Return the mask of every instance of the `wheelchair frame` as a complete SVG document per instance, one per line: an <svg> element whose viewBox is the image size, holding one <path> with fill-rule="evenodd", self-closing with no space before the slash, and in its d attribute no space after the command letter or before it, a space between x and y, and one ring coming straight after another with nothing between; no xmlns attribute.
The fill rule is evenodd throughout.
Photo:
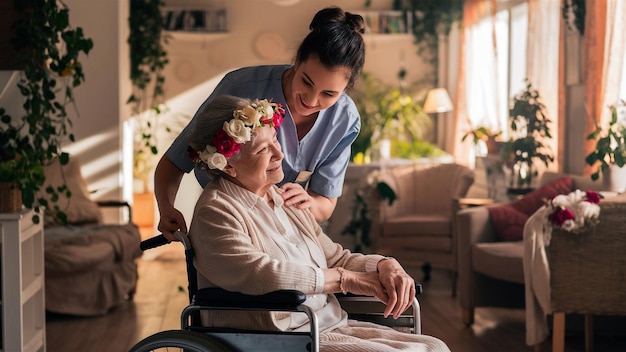
<svg viewBox="0 0 626 352"><path fill-rule="evenodd" d="M180 232L173 233L184 247L188 283L189 305L184 308L181 314L181 330L163 331L147 337L131 348L130 352L152 351L156 348L172 347L181 348L187 351L266 351L270 352L285 351L302 351L319 352L319 328L317 316L311 309L303 304L307 296L298 290L281 290L261 295L248 295L217 288L206 288L198 290L197 283L197 272L193 264L194 251L188 238ZM208 327L200 326L200 312L204 310L280 311L289 312L301 312L309 317L310 332L263 331ZM412 333L421 334L421 318L419 301L415 298L412 305L412 315L403 315L396 320L390 317L384 318L381 313L350 314L348 318L390 326L410 327ZM143 251L170 243L162 234L142 242L140 247ZM339 301L366 302L378 301L374 297L337 294ZM422 285L416 282L416 294L421 293Z"/></svg>

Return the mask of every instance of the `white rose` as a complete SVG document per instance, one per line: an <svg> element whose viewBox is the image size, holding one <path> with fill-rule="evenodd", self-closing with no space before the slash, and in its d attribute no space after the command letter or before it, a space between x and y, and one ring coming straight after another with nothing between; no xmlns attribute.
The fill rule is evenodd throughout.
<svg viewBox="0 0 626 352"><path fill-rule="evenodd" d="M242 120L237 119L233 119L227 122L224 122L223 128L227 133L231 137L232 137L235 142L239 144L245 143L251 139L251 131Z"/></svg>
<svg viewBox="0 0 626 352"><path fill-rule="evenodd" d="M267 100L263 100L258 102L258 106L261 108L258 110L261 110L263 115L266 119L270 119L273 117L274 113L272 105Z"/></svg>
<svg viewBox="0 0 626 352"><path fill-rule="evenodd" d="M564 221L561 227L565 230L568 231L572 231L576 229L576 224L574 220L569 219Z"/></svg>
<svg viewBox="0 0 626 352"><path fill-rule="evenodd" d="M208 161L211 157L217 150L214 146L208 145L207 144L206 148L198 153L202 161L208 164Z"/></svg>
<svg viewBox="0 0 626 352"><path fill-rule="evenodd" d="M579 214L585 219L592 219L597 218L599 217L600 207L596 204L591 203L584 201L579 204Z"/></svg>
<svg viewBox="0 0 626 352"><path fill-rule="evenodd" d="M241 110L238 110L239 113L237 117L239 119L249 126L255 126L257 125L260 118L259 114L256 109L255 110L252 106L248 106Z"/></svg>
<svg viewBox="0 0 626 352"><path fill-rule="evenodd" d="M558 207L566 207L570 203L567 195L558 195L554 197L552 201L553 206Z"/></svg>
<svg viewBox="0 0 626 352"><path fill-rule="evenodd" d="M227 160L223 154L219 153L213 153L209 159L206 162L209 168L214 169L223 170L224 168L227 164Z"/></svg>

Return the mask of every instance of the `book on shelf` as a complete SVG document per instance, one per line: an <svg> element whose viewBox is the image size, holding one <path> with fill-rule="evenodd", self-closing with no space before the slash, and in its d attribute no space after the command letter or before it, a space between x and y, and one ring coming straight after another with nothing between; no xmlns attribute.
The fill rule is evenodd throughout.
<svg viewBox="0 0 626 352"><path fill-rule="evenodd" d="M227 30L227 11L223 8L204 8L200 9L168 7L164 9L163 21L164 20L164 29L171 31L226 32Z"/></svg>

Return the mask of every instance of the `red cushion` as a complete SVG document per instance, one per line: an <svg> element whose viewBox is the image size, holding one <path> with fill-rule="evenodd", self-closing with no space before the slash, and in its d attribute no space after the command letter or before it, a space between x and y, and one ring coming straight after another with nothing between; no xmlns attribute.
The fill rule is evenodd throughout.
<svg viewBox="0 0 626 352"><path fill-rule="evenodd" d="M514 208L529 216L546 203L546 200L553 198L557 195L562 194L569 194L573 189L573 179L570 177L562 177L556 179L536 190L515 201L511 204Z"/></svg>
<svg viewBox="0 0 626 352"><path fill-rule="evenodd" d="M560 194L567 194L571 192L573 188L573 179L570 177L561 177L524 196L524 197L510 203L488 208L492 224L498 236L504 241L519 241L523 239L523 229L528 217L543 205L547 199L550 199Z"/></svg>

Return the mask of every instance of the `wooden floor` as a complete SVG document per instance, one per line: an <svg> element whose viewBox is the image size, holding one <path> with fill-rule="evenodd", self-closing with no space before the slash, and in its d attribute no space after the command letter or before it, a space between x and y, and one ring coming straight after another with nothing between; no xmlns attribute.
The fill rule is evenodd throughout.
<svg viewBox="0 0 626 352"><path fill-rule="evenodd" d="M157 331L180 328L179 314L187 302L185 267L181 244L176 243L146 253L139 263L139 279L137 293L133 301L128 303L104 316L99 317L81 318L48 314L47 321L47 352L87 351L92 352L125 352L139 340ZM419 298L422 308L423 333L435 336L446 342L452 351L467 352L510 352L533 351L525 342L524 311L518 310L477 308L475 324L470 328L464 326L461 322L460 310L450 291L450 278L443 272L434 272L432 280L424 284L424 292ZM626 351L626 334L620 333L604 334L596 333L594 348L596 352ZM566 340L566 352L584 351L584 342L581 331L568 333ZM542 352L551 351L549 343L542 345ZM421 277L417 269L414 277ZM149 259L147 255L157 256Z"/></svg>

